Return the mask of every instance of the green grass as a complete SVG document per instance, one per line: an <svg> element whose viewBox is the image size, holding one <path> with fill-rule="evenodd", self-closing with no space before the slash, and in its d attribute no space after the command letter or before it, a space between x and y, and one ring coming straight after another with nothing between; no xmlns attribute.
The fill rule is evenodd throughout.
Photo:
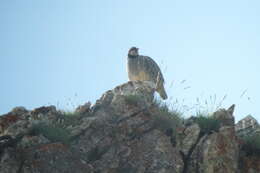
<svg viewBox="0 0 260 173"><path fill-rule="evenodd" d="M86 116L86 114L82 114L75 112L64 111L60 113L59 119L60 121L55 122L52 124L47 124L43 122L38 123L33 125L29 132L29 135L37 135L41 134L52 142L61 142L65 144L69 144L72 140L70 132L67 128L67 127L71 126L75 126L79 123L82 116Z"/></svg>
<svg viewBox="0 0 260 173"><path fill-rule="evenodd" d="M141 99L139 95L126 95L124 98L126 103L130 105L137 106L140 100Z"/></svg>
<svg viewBox="0 0 260 173"><path fill-rule="evenodd" d="M37 135L41 134L42 135L48 139L52 142L61 142L65 144L69 144L70 142L70 133L67 129L59 127L56 127L52 125L50 125L43 123L40 123L33 125L31 129L30 130L29 134L32 135Z"/></svg>
<svg viewBox="0 0 260 173"><path fill-rule="evenodd" d="M204 135L204 134L208 134L214 131L217 132L219 130L220 126L220 121L209 115L205 115L199 114L200 115L196 115L198 116L196 117L194 122L198 124L201 130L201 134Z"/></svg>
<svg viewBox="0 0 260 173"><path fill-rule="evenodd" d="M63 115L68 117L75 116L79 116L80 114L80 113L68 111L64 111L66 112L63 112Z"/></svg>
<svg viewBox="0 0 260 173"><path fill-rule="evenodd" d="M245 151L247 155L249 155L260 156L260 135L259 133L256 133L252 134L253 135L243 137L242 139L244 142L242 146L242 150Z"/></svg>
<svg viewBox="0 0 260 173"><path fill-rule="evenodd" d="M165 132L168 130L172 130L173 134L176 135L176 130L183 125L183 122L184 118L182 117L182 113L179 112L174 110L170 110L168 105L167 104L162 102L159 100L154 100L153 106L154 108L154 117L153 115L154 121L154 126L160 130L164 132Z"/></svg>
<svg viewBox="0 0 260 173"><path fill-rule="evenodd" d="M64 121L63 124L65 127L68 126L72 125L73 126L77 124L82 116L83 116L82 114L75 112L63 112L62 116L63 116Z"/></svg>

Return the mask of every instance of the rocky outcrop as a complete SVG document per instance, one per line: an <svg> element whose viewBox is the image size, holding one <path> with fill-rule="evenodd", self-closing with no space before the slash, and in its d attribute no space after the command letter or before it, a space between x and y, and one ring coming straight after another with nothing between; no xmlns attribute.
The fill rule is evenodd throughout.
<svg viewBox="0 0 260 173"><path fill-rule="evenodd" d="M260 128L259 124L255 118L254 118L250 115L249 115L245 117L245 118L241 120L235 125L236 133L240 140L240 147L241 145L240 155L239 160L240 158L240 169L242 173L259 173L260 171Z"/></svg>
<svg viewBox="0 0 260 173"><path fill-rule="evenodd" d="M234 106L227 110L221 109L212 115L221 123L219 129L213 131L203 132L198 122L192 120L188 123L182 123L176 119L167 119L169 112L155 103L153 97L155 90L154 84L149 82L129 82L115 88L115 89L108 91L93 105L87 103L77 108L74 114L70 115L58 110L53 106L43 107L30 111L20 107L14 109L10 112L0 117L0 173L70 173L74 172L85 173L179 173L235 173L239 171L238 165L239 161L239 142L235 133L233 112ZM258 161L244 160L243 164L252 165ZM247 170L243 169L241 173L251 169L250 165ZM254 166L251 170L256 170Z"/></svg>
<svg viewBox="0 0 260 173"><path fill-rule="evenodd" d="M187 173L221 173L225 172L230 173L236 173L238 166L238 144L235 137L234 130L230 127L222 127L217 133L215 132L211 134L201 137L194 150L192 151L190 161L188 164Z"/></svg>
<svg viewBox="0 0 260 173"><path fill-rule="evenodd" d="M238 150L239 152L238 144L235 133L234 124L234 116L233 118L234 104L228 110L222 109L214 113L213 117L220 122L220 127L218 131L211 131L203 135L201 134L197 137L196 144L190 151L190 155L186 162L187 166L185 168L184 172L189 173L221 173L225 172L230 173L236 173L238 166ZM197 136L196 134L192 136Z"/></svg>
<svg viewBox="0 0 260 173"><path fill-rule="evenodd" d="M255 118L250 115L247 116L243 119L238 122L235 126L236 131L237 135L241 137L250 135L251 134L255 134L253 133L259 132L260 134L260 126Z"/></svg>

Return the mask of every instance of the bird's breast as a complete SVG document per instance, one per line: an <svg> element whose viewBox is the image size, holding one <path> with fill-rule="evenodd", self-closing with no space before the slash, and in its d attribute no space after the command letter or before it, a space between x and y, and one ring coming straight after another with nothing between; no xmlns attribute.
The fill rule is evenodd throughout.
<svg viewBox="0 0 260 173"><path fill-rule="evenodd" d="M127 66L128 72L128 76L131 81L148 81L150 80L150 76L146 71L142 64L142 62L141 62L137 59L128 58L128 62Z"/></svg>

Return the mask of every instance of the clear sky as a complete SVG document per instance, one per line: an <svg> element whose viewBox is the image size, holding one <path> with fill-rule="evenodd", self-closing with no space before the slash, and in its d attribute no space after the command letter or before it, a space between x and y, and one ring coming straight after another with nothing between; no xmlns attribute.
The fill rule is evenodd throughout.
<svg viewBox="0 0 260 173"><path fill-rule="evenodd" d="M250 113L260 121L260 79L260 0L220 0L216 1L202 0L169 0L165 1L145 0L72 0L46 0L42 1L28 0L1 0L0 5L0 114L6 113L16 106L24 106L31 109L44 105L55 105L60 109L69 110L87 101L95 102L105 91L127 81L126 64L126 57L128 49L132 46L140 47L140 54L151 56L161 66L166 82L166 90L171 98L168 102L174 103L177 98L177 107L184 109L181 105L186 105L194 111L198 109L197 102L208 109L214 109L226 94L222 107L227 107L234 103L236 104L235 116L237 121ZM216 103L213 102L216 95ZM204 102L207 100L208 107Z"/></svg>

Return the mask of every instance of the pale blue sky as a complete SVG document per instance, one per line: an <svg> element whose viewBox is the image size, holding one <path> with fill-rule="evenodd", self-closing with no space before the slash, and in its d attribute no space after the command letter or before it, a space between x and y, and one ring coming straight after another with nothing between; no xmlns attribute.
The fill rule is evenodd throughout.
<svg viewBox="0 0 260 173"><path fill-rule="evenodd" d="M250 113L260 121L260 111L259 107L260 99L260 83L259 79L260 71L260 0L220 0L216 1L200 0L171 0L165 1L139 0L72 0L46 0L42 1L28 0L1 0L0 6L0 113L6 113L16 106L24 106L29 109L52 104L61 109L70 109L89 100L93 103L107 90L127 81L126 64L126 57L128 49L132 46L140 47L140 53L154 58L162 68L166 81L166 87L168 94L173 100L178 99L179 105L183 104L193 108L198 97L204 104L205 100L210 101L210 96L216 95L218 103L227 94L223 107L227 107L233 103L237 105L235 113L236 121ZM242 98L241 94L247 89Z"/></svg>

